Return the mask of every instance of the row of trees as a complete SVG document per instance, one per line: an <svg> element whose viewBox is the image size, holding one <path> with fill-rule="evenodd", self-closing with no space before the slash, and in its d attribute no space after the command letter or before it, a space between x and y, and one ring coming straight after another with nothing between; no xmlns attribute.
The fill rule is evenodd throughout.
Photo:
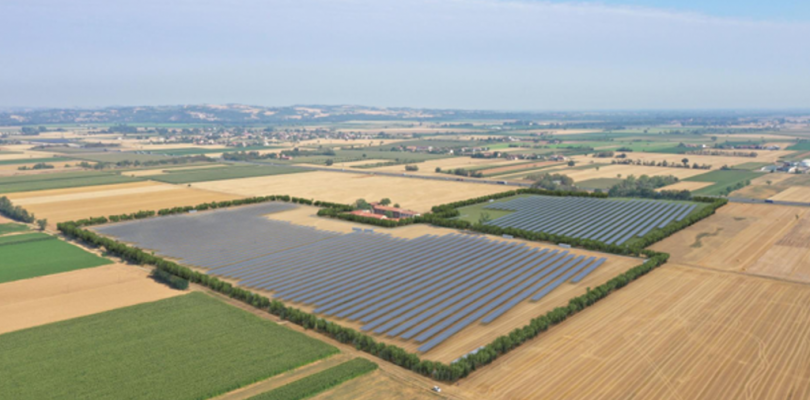
<svg viewBox="0 0 810 400"><path fill-rule="evenodd" d="M712 165L693 163L690 168L688 157L681 160L682 164L680 164L673 162L671 163L665 160L657 162L653 160L645 161L640 159L636 160L625 159L620 161L612 160L612 164L625 165L630 165L651 166L658 167L681 168L704 169L706 170L711 169ZM617 156L617 158L626 158L626 154L621 157Z"/></svg>
<svg viewBox="0 0 810 400"><path fill-rule="evenodd" d="M663 194L656 191L656 189L677 183L679 179L673 175L663 176L654 176L642 175L637 178L632 174L621 182L614 185L608 190L609 197L624 197L661 198L669 198L666 196L671 196L676 197L681 200L688 200L692 197L689 191L676 192L672 194Z"/></svg>
<svg viewBox="0 0 810 400"><path fill-rule="evenodd" d="M1 196L0 199L0 214L10 219L17 221L28 223L32 223L35 221L35 217L33 213L29 213L27 210L20 206L16 206L12 204L11 200L5 196Z"/></svg>
<svg viewBox="0 0 810 400"><path fill-rule="evenodd" d="M53 165L41 162L35 164L31 167L25 166L18 167L18 170L35 170L48 169L52 169L56 168Z"/></svg>
<svg viewBox="0 0 810 400"><path fill-rule="evenodd" d="M480 171L475 171L469 170L462 168L457 168L449 170L442 171L440 167L436 167L435 172L439 173L443 172L449 174L468 177L482 178L484 174Z"/></svg>

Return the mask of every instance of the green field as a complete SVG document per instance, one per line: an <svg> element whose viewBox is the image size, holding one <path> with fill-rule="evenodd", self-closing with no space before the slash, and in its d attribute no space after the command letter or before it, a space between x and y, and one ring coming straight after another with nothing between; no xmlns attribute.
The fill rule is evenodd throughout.
<svg viewBox="0 0 810 400"><path fill-rule="evenodd" d="M51 173L32 175L20 175L0 178L0 193L7 193L42 190L101 185L123 183L141 181L141 178L128 177L113 173L104 172L86 171L88 172L73 172Z"/></svg>
<svg viewBox="0 0 810 400"><path fill-rule="evenodd" d="M25 225L14 223L4 223L0 225L0 235L4 235L10 233L20 232L29 230L29 227Z"/></svg>
<svg viewBox="0 0 810 400"><path fill-rule="evenodd" d="M135 162L160 161L167 160L170 156L163 155L145 154L141 154L130 152L119 152L116 151L112 152L104 152L96 153L78 154L74 156L75 158L89 161L115 163L125 161Z"/></svg>
<svg viewBox="0 0 810 400"><path fill-rule="evenodd" d="M13 235L0 237L0 265L0 283L80 269L89 268L112 263L111 261L97 256L80 248L43 233L31 233L27 234Z"/></svg>
<svg viewBox="0 0 810 400"><path fill-rule="evenodd" d="M0 160L0 165L11 165L20 164L37 163L44 162L48 163L61 162L72 161L75 159L64 157L50 157L46 158L26 158L7 160Z"/></svg>
<svg viewBox="0 0 810 400"><path fill-rule="evenodd" d="M734 169L746 170L751 171L758 170L765 166L772 165L773 165L773 163L763 162L749 162L745 163L734 165Z"/></svg>
<svg viewBox="0 0 810 400"><path fill-rule="evenodd" d="M205 294L195 293L0 335L0 368L3 372L0 387L3 398L19 400L42 399L199 399L209 398L267 378L312 362L338 352L334 347L224 303Z"/></svg>
<svg viewBox="0 0 810 400"><path fill-rule="evenodd" d="M491 202L480 203L458 208L460 215L454 219L457 219L467 221L471 223L478 223L483 213L488 214L490 221L513 213L513 211L503 210L491 210L483 208L494 203L509 201L518 198L531 196L532 195L523 194L495 200Z"/></svg>
<svg viewBox="0 0 810 400"><path fill-rule="evenodd" d="M264 150L278 148L278 146L245 146L247 147L232 148L234 147L224 148L211 148L207 147L193 148L180 148L176 149L154 150L148 151L152 154L162 155L183 156L190 155L209 154L229 152L248 151Z"/></svg>
<svg viewBox="0 0 810 400"><path fill-rule="evenodd" d="M751 180L758 177L763 176L763 174L746 170L733 170L716 170L703 174L684 179L685 181L708 182L712 182L716 184L691 192L695 195L720 195L728 187Z"/></svg>
<svg viewBox="0 0 810 400"><path fill-rule="evenodd" d="M378 368L377 364L363 358L357 358L305 377L280 387L256 396L250 397L249 400L298 400L307 398L330 389L352 379L371 372Z"/></svg>
<svg viewBox="0 0 810 400"><path fill-rule="evenodd" d="M613 186L622 182L622 179L614 178L596 178L575 183L577 187L589 189L600 189L605 190L609 189Z"/></svg>
<svg viewBox="0 0 810 400"><path fill-rule="evenodd" d="M800 142L793 144L786 148L786 150L808 151L810 151L810 141L800 141Z"/></svg>
<svg viewBox="0 0 810 400"><path fill-rule="evenodd" d="M199 182L242 178L308 172L304 169L290 166L268 166L248 165L246 166L230 166L188 170L168 171L169 173L151 176L147 176L147 178L157 181L176 184L181 184Z"/></svg>

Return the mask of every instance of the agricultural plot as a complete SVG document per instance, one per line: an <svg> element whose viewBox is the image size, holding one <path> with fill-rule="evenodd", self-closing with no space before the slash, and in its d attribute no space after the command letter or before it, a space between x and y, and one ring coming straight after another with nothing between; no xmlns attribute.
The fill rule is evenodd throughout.
<svg viewBox="0 0 810 400"><path fill-rule="evenodd" d="M653 176L665 176L672 175L682 180L691 177L705 173L705 170L699 170L688 168L673 168L631 165L620 165L607 165L591 167L587 165L582 166L584 169L578 169L580 165L573 167L549 168L546 172L553 173L557 173L569 176L576 182L602 178L618 178L622 179L632 175L638 177L642 175ZM591 158L589 162L594 160Z"/></svg>
<svg viewBox="0 0 810 400"><path fill-rule="evenodd" d="M715 184L694 191L693 193L697 195L720 195L726 193L727 188L733 187L737 185L745 185L745 182L752 180L763 175L763 173L744 170L717 170L685 179L686 181L697 182L711 182Z"/></svg>
<svg viewBox="0 0 810 400"><path fill-rule="evenodd" d="M426 389L424 385L409 385L404 383L399 379L394 379L380 371L374 371L374 372L352 380L341 385L334 389L311 398L314 400L377 400L381 399L392 400L431 400L444 399L445 397Z"/></svg>
<svg viewBox="0 0 810 400"><path fill-rule="evenodd" d="M202 293L192 293L186 295L6 334L0 336L0 368L3 372L0 388L5 397L17 399L61 399L90 398L98 399L149 398L191 399L208 398L298 367L338 352L334 347L221 302Z"/></svg>
<svg viewBox="0 0 810 400"><path fill-rule="evenodd" d="M183 294L184 292L171 289L167 285L157 282L148 276L149 272L143 269L121 264L113 264L77 270L0 284L0 334L101 312L151 301L155 301Z"/></svg>
<svg viewBox="0 0 810 400"><path fill-rule="evenodd" d="M730 203L720 209L713 215L653 245L653 250L671 253L670 261L686 265L694 265L699 267L773 277L801 282L810 282L810 214L806 208L758 204Z"/></svg>
<svg viewBox="0 0 810 400"><path fill-rule="evenodd" d="M345 234L325 232L258 217L269 212L277 212L290 205L271 203L191 215L175 216L123 223L95 228L100 232L191 265L208 269L209 274L224 277L244 287L272 292L274 297L315 308L313 312L353 321L365 332L418 343L418 351L428 352L468 327L493 324L516 306L541 301L561 287L569 288L605 264L607 258L576 252L532 247L525 244L457 234L440 236L426 235L412 239L394 238L388 235L362 231Z"/></svg>
<svg viewBox="0 0 810 400"><path fill-rule="evenodd" d="M29 157L27 158L23 158L4 160L0 160L0 165L18 165L25 164L48 163L61 163L70 161L74 161L74 159L65 157L47 157L35 158Z"/></svg>
<svg viewBox="0 0 810 400"><path fill-rule="evenodd" d="M598 241L608 244L621 245L635 237L642 237L654 229L664 227L672 222L681 220L698 207L698 203L671 202L648 200L612 200L576 197L528 196L493 203L483 207L488 210L502 210L515 212L487 222L485 224L506 228L512 228Z"/></svg>
<svg viewBox="0 0 810 400"><path fill-rule="evenodd" d="M181 186L148 181L141 181L133 183L29 192L15 193L8 196L15 204L24 207L39 217L46 218L51 224L90 217L113 215L180 206L193 205L208 202L234 200L242 196L214 192Z"/></svg>
<svg viewBox="0 0 810 400"><path fill-rule="evenodd" d="M297 197L349 204L361 198L371 201L388 198L406 208L426 213L433 206L504 191L503 186L450 181L429 180L400 177L367 175L325 171L315 171L301 174L291 174L195 183L193 187L219 192L236 194L245 196L270 195L282 193Z"/></svg>
<svg viewBox="0 0 810 400"><path fill-rule="evenodd" d="M139 178L126 177L118 174L105 172L64 172L61 173L0 177L0 193L9 193L42 190L57 189L77 187L103 185L139 181Z"/></svg>
<svg viewBox="0 0 810 400"><path fill-rule="evenodd" d="M163 155L143 154L132 152L108 151L110 152L94 153L82 153L73 155L74 158L90 161L115 163L125 161L136 162L159 161L163 161L170 157Z"/></svg>
<svg viewBox="0 0 810 400"><path fill-rule="evenodd" d="M224 180L253 177L289 174L304 172L309 172L305 169L288 166L261 166L251 165L249 166L229 166L189 170L167 170L165 174L161 174L145 177L158 181L175 184L182 184L199 182Z"/></svg>
<svg viewBox="0 0 810 400"><path fill-rule="evenodd" d="M94 267L111 263L111 261L97 256L49 235L40 233L28 233L30 234L8 235L0 237L0 258L3 262L0 266L0 283L7 282L79 269Z"/></svg>
<svg viewBox="0 0 810 400"><path fill-rule="evenodd" d="M803 285L722 272L697 269L670 263L629 286L618 291L505 356L461 381L460 388L478 392L473 398L504 399L720 399L797 399L810 397L810 371L807 367L810 350L805 344L810 333L810 288Z"/></svg>
<svg viewBox="0 0 810 400"><path fill-rule="evenodd" d="M25 225L16 223L0 223L0 236L11 233L21 232L29 230L29 227Z"/></svg>
<svg viewBox="0 0 810 400"><path fill-rule="evenodd" d="M328 390L345 382L358 377L369 373L378 368L376 364L364 358L356 358L351 360L330 368L305 377L283 386L250 398L249 400L294 400L307 398Z"/></svg>

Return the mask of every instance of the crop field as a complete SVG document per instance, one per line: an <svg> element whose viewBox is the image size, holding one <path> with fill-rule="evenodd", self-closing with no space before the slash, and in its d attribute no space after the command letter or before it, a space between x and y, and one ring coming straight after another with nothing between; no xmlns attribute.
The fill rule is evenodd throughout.
<svg viewBox="0 0 810 400"><path fill-rule="evenodd" d="M176 296L184 293L157 282L148 277L148 271L123 264L111 264L97 267L77 270L44 276L33 279L20 280L0 284L0 334L97 313L114 309Z"/></svg>
<svg viewBox="0 0 810 400"><path fill-rule="evenodd" d="M277 146L250 146L246 147L235 148L231 147L229 148L195 147L168 149L149 150L150 154L181 156L207 154L243 151L249 151L266 150L278 148Z"/></svg>
<svg viewBox="0 0 810 400"><path fill-rule="evenodd" d="M403 384L402 382L391 377L378 370L345 383L334 389L311 398L314 400L377 400L381 399L392 400L433 400L446 398L423 387L416 387L412 385Z"/></svg>
<svg viewBox="0 0 810 400"><path fill-rule="evenodd" d="M308 172L307 170L295 167L269 166L261 166L252 165L248 166L227 166L210 168L187 170L168 170L164 173L145 177L161 182L177 184L182 184L209 181L226 180L253 177L291 174L304 172Z"/></svg>
<svg viewBox="0 0 810 400"><path fill-rule="evenodd" d="M693 176L686 179L687 181L700 182L713 182L714 184L697 190L693 192L696 195L715 195L722 194L725 189L744 182L752 180L763 175L762 173L743 170L718 170L705 173L697 176Z"/></svg>
<svg viewBox="0 0 810 400"><path fill-rule="evenodd" d="M191 215L174 216L96 227L99 232L176 259L186 264L207 269L209 274L224 277L242 286L273 293L273 297L296 303L333 318L347 319L362 330L380 337L400 338L394 342L422 352L429 352L462 331L488 330L487 334L466 335L468 339L482 340L501 331L503 323L515 327L527 312L511 313L512 309L519 307L548 310L548 301L557 304L574 290L580 291L595 281L608 280L603 275L590 280L593 271L608 270L611 275L635 260L590 254L586 252L541 248L515 241L511 242L466 235L426 235L412 239L395 238L385 234L362 232L338 234L261 218L266 213L283 211L291 205L270 203ZM465 353L464 348L455 347L452 340L447 343L439 357L457 357ZM211 244L200 248L199 243Z"/></svg>
<svg viewBox="0 0 810 400"><path fill-rule="evenodd" d="M185 171L201 169L225 167L227 164L209 163L192 163L175 166L168 166L160 168L140 169L135 169L122 172L122 174L135 177L159 175L169 173L175 173L181 171Z"/></svg>
<svg viewBox="0 0 810 400"><path fill-rule="evenodd" d="M731 203L717 210L715 215L703 220L652 246L654 250L671 253L671 261L686 265L692 265L726 271L740 272L805 282L810 282L810 215L807 208L759 204Z"/></svg>
<svg viewBox="0 0 810 400"><path fill-rule="evenodd" d="M673 202L650 200L613 200L571 197L535 196L526 196L492 203L482 208L489 210L515 211L509 215L501 216L485 224L506 228L512 228L599 241L609 244L621 245L635 237L641 237L657 228L662 228L674 221L680 221L699 206L698 203Z"/></svg>
<svg viewBox="0 0 810 400"><path fill-rule="evenodd" d="M747 165L744 169L748 169L750 165L755 163L758 165L769 165L775 160L784 155L784 152L768 151L758 151L759 156L754 158L749 157L710 155L676 154L641 152L630 152L626 153L627 159L634 160L641 160L645 162L653 161L657 163L666 161L668 164L681 165L684 158L688 159L690 166L695 163L702 165L711 165L712 170L718 170L724 166L735 167L739 165ZM574 156L573 159L579 163L583 163L601 159L588 156ZM606 158L608 163L615 158ZM694 151L699 149L690 149Z"/></svg>
<svg viewBox="0 0 810 400"><path fill-rule="evenodd" d="M123 161L128 161L133 162L137 161L141 162L152 161L162 161L168 159L169 157L165 155L161 155L141 154L133 152L129 152L109 151L110 152L94 153L85 153L72 155L75 158L90 161L115 163Z"/></svg>
<svg viewBox="0 0 810 400"><path fill-rule="evenodd" d="M21 158L5 160L0 160L0 165L5 166L9 165L13 165L18 166L24 164L49 163L62 163L72 161L75 159L64 157L49 157L35 158L27 157L25 158Z"/></svg>
<svg viewBox="0 0 810 400"><path fill-rule="evenodd" d="M7 196L16 204L24 207L39 217L48 219L50 224L84 218L129 213L145 210L156 210L178 206L194 205L206 202L233 200L243 196L214 192L181 186L147 181L143 181L129 184L109 185L91 187L54 190L39 192L31 192L15 193Z"/></svg>
<svg viewBox="0 0 810 400"><path fill-rule="evenodd" d="M703 174L705 170L697 170L689 168L673 168L632 165L607 165L596 168L576 169L567 167L555 168L546 171L550 173L557 173L569 176L576 182L601 178L625 178L631 175L638 177L642 175L655 176L665 176L672 175L682 180L697 175Z"/></svg>
<svg viewBox="0 0 810 400"><path fill-rule="evenodd" d="M763 199L770 198L788 189L795 187L810 187L810 174L799 174L801 175L782 173L763 173L758 177L751 180L751 185L742 188L731 193L730 196Z"/></svg>
<svg viewBox="0 0 810 400"><path fill-rule="evenodd" d="M8 193L43 190L102 185L130 182L137 182L139 178L126 177L115 173L99 172L64 172L60 173L31 175L0 177L0 193Z"/></svg>
<svg viewBox="0 0 810 400"><path fill-rule="evenodd" d="M200 292L5 334L0 336L0 367L4 372L4 379L0 381L0 392L13 399L146 398L197 399L211 397L309 363L337 352L334 347L250 314L201 293Z"/></svg>
<svg viewBox="0 0 810 400"><path fill-rule="evenodd" d="M600 189L606 191L617 184L621 183L624 180L617 178L598 178L589 180L577 182L576 186L580 188L591 189Z"/></svg>
<svg viewBox="0 0 810 400"><path fill-rule="evenodd" d="M705 399L734 398L771 399L810 398L810 372L807 367L810 350L805 344L810 332L810 320L806 317L810 304L810 288L802 285L668 264L571 318L461 382L460 387L480 392L480 398L504 399L545 398L590 399L596 398Z"/></svg>
<svg viewBox="0 0 810 400"><path fill-rule="evenodd" d="M29 233L25 234L3 236L0 240L0 258L3 262L0 266L0 283L30 278L79 269L94 267L112 263L109 260L99 257L80 248L57 239L56 237L41 233Z"/></svg>
<svg viewBox="0 0 810 400"><path fill-rule="evenodd" d="M351 360L330 368L302 378L283 386L250 398L248 400L283 400L302 399L310 397L333 388L347 381L369 373L377 369L376 364L364 358L356 358Z"/></svg>
<svg viewBox="0 0 810 400"><path fill-rule="evenodd" d="M22 224L14 223L3 223L0 220L0 235L4 235L6 234L27 231L30 229L28 226Z"/></svg>
<svg viewBox="0 0 810 400"><path fill-rule="evenodd" d="M435 171L437 167L445 171L453 170L459 168L470 170L478 170L491 167L497 167L505 165L510 165L522 162L520 161L513 161L501 159L489 159L465 157L448 158L429 160L417 164L419 171L408 173L435 175ZM370 171L393 172L404 172L404 165L391 166L374 168Z"/></svg>
<svg viewBox="0 0 810 400"><path fill-rule="evenodd" d="M810 203L810 187L802 187L794 186L796 187L791 187L771 197L772 200L798 202Z"/></svg>
<svg viewBox="0 0 810 400"><path fill-rule="evenodd" d="M503 186L450 181L427 180L410 178L321 171L315 171L302 174L292 174L196 183L194 187L208 190L245 196L267 195L284 193L293 196L349 204L360 198L370 201L377 201L383 198L388 198L406 208L426 213L433 206L504 191Z"/></svg>

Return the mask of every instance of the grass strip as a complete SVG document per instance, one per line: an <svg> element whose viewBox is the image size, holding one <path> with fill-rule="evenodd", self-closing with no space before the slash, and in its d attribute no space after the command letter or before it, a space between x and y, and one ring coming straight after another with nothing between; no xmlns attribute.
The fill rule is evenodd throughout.
<svg viewBox="0 0 810 400"><path fill-rule="evenodd" d="M250 397L249 400L298 400L308 398L337 386L345 382L378 369L378 365L364 358L356 358L351 360L317 373L308 376L288 384L256 396Z"/></svg>

